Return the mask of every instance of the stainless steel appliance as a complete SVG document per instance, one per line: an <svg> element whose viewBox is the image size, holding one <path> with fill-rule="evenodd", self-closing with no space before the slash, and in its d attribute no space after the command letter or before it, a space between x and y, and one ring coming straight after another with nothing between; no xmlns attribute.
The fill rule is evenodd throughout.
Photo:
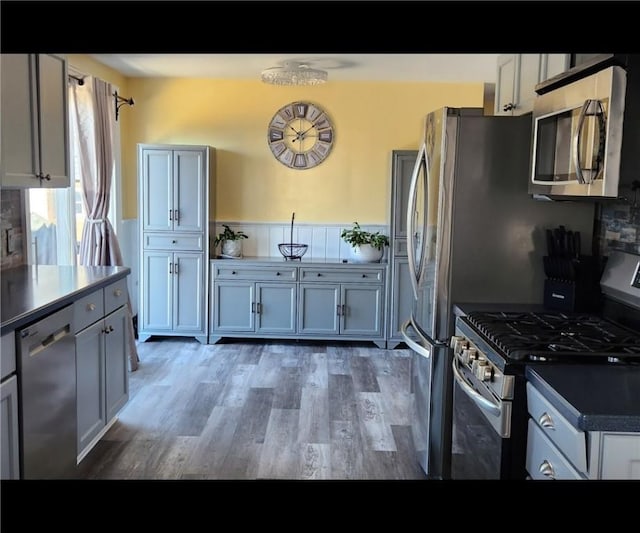
<svg viewBox="0 0 640 533"><path fill-rule="evenodd" d="M600 313L583 314L544 310L528 311L510 306L486 306L483 311L476 308L456 319L456 334L451 341L454 351L452 366L455 380L454 393L452 475L453 479L526 479L527 412L524 370L527 363L544 364L640 364L640 256L615 251L610 257L601 283L605 300L619 312L608 311L609 305Z"/></svg>
<svg viewBox="0 0 640 533"><path fill-rule="evenodd" d="M426 116L425 136L417 158L410 188L407 215L409 241L408 254L414 297L411 316L402 326L404 341L414 350L412 390L414 399L413 436L419 462L429 478L446 478L450 477L453 379L449 341L454 332L453 303L460 302L542 303L544 276L542 261L546 240L545 229L563 224L568 229L580 232L585 242L590 242L593 231L594 207L592 203L561 203L536 201L527 192L531 127L531 117L484 116L481 109L444 107Z"/></svg>
<svg viewBox="0 0 640 533"><path fill-rule="evenodd" d="M640 63L637 59L628 61L626 68L616 65L607 67L582 77L573 76L571 84L563 85L556 79L556 85L544 85L542 92L534 101L533 115L532 160L529 192L554 199L570 197L585 198L615 198L627 196L635 180L639 184L637 172L637 155L640 148L640 136L637 125L640 121L640 95L637 80ZM592 69L603 65L608 63L594 63Z"/></svg>
<svg viewBox="0 0 640 533"><path fill-rule="evenodd" d="M35 323L18 331L19 347L18 368L20 397L21 455L21 471L23 479L60 479L72 477L76 467L76 409L76 377L75 348L72 329L73 307L68 306Z"/></svg>

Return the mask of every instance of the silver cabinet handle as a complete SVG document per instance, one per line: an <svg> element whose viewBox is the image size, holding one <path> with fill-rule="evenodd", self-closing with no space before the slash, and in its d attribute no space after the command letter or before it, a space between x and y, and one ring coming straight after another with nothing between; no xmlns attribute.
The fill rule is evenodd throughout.
<svg viewBox="0 0 640 533"><path fill-rule="evenodd" d="M545 428L551 429L555 429L555 425L552 418L551 417L547 412L544 412L540 417L538 421L541 426Z"/></svg>
<svg viewBox="0 0 640 533"><path fill-rule="evenodd" d="M508 103L503 106L503 111L506 112L510 111L516 108L516 105L512 103Z"/></svg>
<svg viewBox="0 0 640 533"><path fill-rule="evenodd" d="M118 289L114 290L114 296L116 297L120 297L122 295L122 291L121 289Z"/></svg>
<svg viewBox="0 0 640 533"><path fill-rule="evenodd" d="M260 314L261 312L261 304L262 303L258 302L256 304L256 314Z"/></svg>
<svg viewBox="0 0 640 533"><path fill-rule="evenodd" d="M91 303L87 305L87 311L94 311L96 308L96 304L92 303Z"/></svg>
<svg viewBox="0 0 640 533"><path fill-rule="evenodd" d="M336 307L336 312L337 316L341 316L341 306L338 304Z"/></svg>
<svg viewBox="0 0 640 533"><path fill-rule="evenodd" d="M173 272L173 263L169 263L169 273L172 274Z"/></svg>
<svg viewBox="0 0 640 533"><path fill-rule="evenodd" d="M176 274L176 276L179 272L179 262L174 264L174 274Z"/></svg>
<svg viewBox="0 0 640 533"><path fill-rule="evenodd" d="M555 479L555 471L552 465L549 461L545 459L540 465L539 470L540 473L547 477L551 479Z"/></svg>
<svg viewBox="0 0 640 533"><path fill-rule="evenodd" d="M342 316L346 316L346 305L344 304L341 305L341 310Z"/></svg>
<svg viewBox="0 0 640 533"><path fill-rule="evenodd" d="M179 221L179 210L177 209L175 210L174 211L174 219L175 221Z"/></svg>
<svg viewBox="0 0 640 533"><path fill-rule="evenodd" d="M252 302L251 305L251 312L254 313L255 313L255 304L256 306L255 302Z"/></svg>
<svg viewBox="0 0 640 533"><path fill-rule="evenodd" d="M172 221L173 219L173 210L170 209L169 212L169 220Z"/></svg>

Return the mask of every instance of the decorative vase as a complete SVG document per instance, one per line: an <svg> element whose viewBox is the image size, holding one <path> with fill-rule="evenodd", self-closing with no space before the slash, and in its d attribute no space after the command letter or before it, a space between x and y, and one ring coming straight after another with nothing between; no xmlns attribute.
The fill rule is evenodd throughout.
<svg viewBox="0 0 640 533"><path fill-rule="evenodd" d="M384 249L382 248L378 249L369 244L364 244L357 246L352 246L351 251L351 258L352 262L357 263L363 263L380 262L383 255Z"/></svg>
<svg viewBox="0 0 640 533"><path fill-rule="evenodd" d="M236 240L224 240L222 243L221 252L223 256L228 257L242 257L242 242L241 238Z"/></svg>

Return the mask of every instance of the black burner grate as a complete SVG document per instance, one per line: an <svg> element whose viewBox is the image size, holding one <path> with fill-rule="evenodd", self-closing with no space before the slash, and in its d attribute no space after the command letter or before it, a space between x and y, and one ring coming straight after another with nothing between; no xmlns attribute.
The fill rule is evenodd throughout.
<svg viewBox="0 0 640 533"><path fill-rule="evenodd" d="M523 313L513 312L471 312L467 317L468 321L500 350L507 357L514 360L540 360L572 358L586 358L596 356L640 361L640 334L604 318L587 314L569 314L558 312Z"/></svg>

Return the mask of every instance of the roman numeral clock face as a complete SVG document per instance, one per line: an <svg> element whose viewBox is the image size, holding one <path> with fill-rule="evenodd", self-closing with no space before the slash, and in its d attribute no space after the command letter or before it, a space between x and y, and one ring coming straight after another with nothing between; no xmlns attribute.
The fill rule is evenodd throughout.
<svg viewBox="0 0 640 533"><path fill-rule="evenodd" d="M270 121L268 131L268 143L272 153L279 162L290 168L297 169L306 169L314 167L323 162L330 153L334 140L334 134L333 127L326 113L319 106L306 102L294 102L279 109Z"/></svg>

